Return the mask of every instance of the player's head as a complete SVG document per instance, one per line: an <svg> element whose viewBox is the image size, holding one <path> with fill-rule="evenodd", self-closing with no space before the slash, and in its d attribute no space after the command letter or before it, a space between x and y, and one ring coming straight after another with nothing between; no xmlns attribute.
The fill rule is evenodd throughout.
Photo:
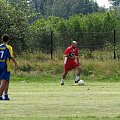
<svg viewBox="0 0 120 120"><path fill-rule="evenodd" d="M72 41L72 47L75 48L77 47L77 42L76 41Z"/></svg>
<svg viewBox="0 0 120 120"><path fill-rule="evenodd" d="M9 42L9 36L7 35L3 35L2 40L2 42Z"/></svg>

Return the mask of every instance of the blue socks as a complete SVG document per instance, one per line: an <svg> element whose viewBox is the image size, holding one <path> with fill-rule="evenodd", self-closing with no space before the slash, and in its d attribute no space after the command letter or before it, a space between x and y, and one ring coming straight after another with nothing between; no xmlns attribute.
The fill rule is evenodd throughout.
<svg viewBox="0 0 120 120"><path fill-rule="evenodd" d="M8 94L4 94L4 100L10 100L8 96Z"/></svg>
<svg viewBox="0 0 120 120"><path fill-rule="evenodd" d="M0 96L0 100L3 100L2 96Z"/></svg>

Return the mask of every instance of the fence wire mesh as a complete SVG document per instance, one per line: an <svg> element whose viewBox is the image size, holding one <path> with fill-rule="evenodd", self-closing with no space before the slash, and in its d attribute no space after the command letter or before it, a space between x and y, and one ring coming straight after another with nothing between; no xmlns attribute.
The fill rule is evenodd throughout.
<svg viewBox="0 0 120 120"><path fill-rule="evenodd" d="M53 33L52 36L53 36L51 40L52 40L52 46L51 44L52 49L51 54L52 54L52 58L63 58L63 53L66 48L70 45L73 40L77 41L78 45L77 45L79 49L79 56L86 59L96 59L100 60L109 59L119 59L120 53L120 38L119 33L118 31L114 31L112 32L85 32L70 34L65 33L57 35Z"/></svg>
<svg viewBox="0 0 120 120"><path fill-rule="evenodd" d="M13 41L13 47L14 47L16 52L19 53L24 51L30 53L40 53L39 58L42 59L63 59L63 53L66 48L71 45L72 41L77 41L79 50L79 56L84 59L95 59L99 60L110 59L120 59L120 31L113 30L115 31L107 32L108 31L102 32L83 32L65 33L59 33L51 31L52 32L43 32L43 34L38 34L33 37L30 36L30 41L28 37L27 39L27 43L23 42L21 41L23 40L16 40L16 42Z"/></svg>

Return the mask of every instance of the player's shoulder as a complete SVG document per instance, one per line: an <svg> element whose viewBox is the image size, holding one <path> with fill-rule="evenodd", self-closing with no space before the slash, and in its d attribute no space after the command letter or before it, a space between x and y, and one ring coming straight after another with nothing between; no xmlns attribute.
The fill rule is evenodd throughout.
<svg viewBox="0 0 120 120"><path fill-rule="evenodd" d="M1 47L3 44L0 44Z"/></svg>
<svg viewBox="0 0 120 120"><path fill-rule="evenodd" d="M12 46L8 45L6 45L6 47L11 53L12 51Z"/></svg>
<svg viewBox="0 0 120 120"><path fill-rule="evenodd" d="M67 49L72 49L72 46L68 46Z"/></svg>
<svg viewBox="0 0 120 120"><path fill-rule="evenodd" d="M8 45L5 46L9 49L12 49L12 46Z"/></svg>
<svg viewBox="0 0 120 120"><path fill-rule="evenodd" d="M5 44L0 44L0 50L5 50L6 48Z"/></svg>
<svg viewBox="0 0 120 120"><path fill-rule="evenodd" d="M0 47L4 46L2 45L4 44L0 44Z"/></svg>
<svg viewBox="0 0 120 120"><path fill-rule="evenodd" d="M75 50L78 50L78 48L75 48Z"/></svg>

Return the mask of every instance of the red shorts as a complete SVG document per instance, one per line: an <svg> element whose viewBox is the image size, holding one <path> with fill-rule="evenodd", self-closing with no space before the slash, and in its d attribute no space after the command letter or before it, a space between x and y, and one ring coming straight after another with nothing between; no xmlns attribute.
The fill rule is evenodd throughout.
<svg viewBox="0 0 120 120"><path fill-rule="evenodd" d="M65 71L69 71L76 68L76 67L80 66L80 64L75 62L76 61L67 61L65 65L64 64L64 69Z"/></svg>

